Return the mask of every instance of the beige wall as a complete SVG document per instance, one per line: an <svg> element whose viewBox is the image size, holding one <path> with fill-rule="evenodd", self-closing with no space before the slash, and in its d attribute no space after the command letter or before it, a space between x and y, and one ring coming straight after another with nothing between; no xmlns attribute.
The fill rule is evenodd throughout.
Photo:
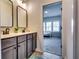
<svg viewBox="0 0 79 59"><path fill-rule="evenodd" d="M31 32L32 31L37 31L38 33L38 39L37 50L41 51L42 53L43 49L43 45L42 32L42 23L41 10L41 0L29 0L28 5L28 18L29 24L28 25L30 26L28 26Z"/></svg>

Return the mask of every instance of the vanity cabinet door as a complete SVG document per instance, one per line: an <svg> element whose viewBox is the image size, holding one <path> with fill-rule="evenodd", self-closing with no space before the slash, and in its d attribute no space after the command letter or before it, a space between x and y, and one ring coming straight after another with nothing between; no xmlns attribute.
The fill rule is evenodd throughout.
<svg viewBox="0 0 79 59"><path fill-rule="evenodd" d="M3 50L2 51L2 59L16 59L16 51L15 47L10 47L10 48Z"/></svg>
<svg viewBox="0 0 79 59"><path fill-rule="evenodd" d="M28 39L28 58L32 53L32 39Z"/></svg>
<svg viewBox="0 0 79 59"><path fill-rule="evenodd" d="M26 42L26 41L19 44L18 45L18 59L26 59Z"/></svg>

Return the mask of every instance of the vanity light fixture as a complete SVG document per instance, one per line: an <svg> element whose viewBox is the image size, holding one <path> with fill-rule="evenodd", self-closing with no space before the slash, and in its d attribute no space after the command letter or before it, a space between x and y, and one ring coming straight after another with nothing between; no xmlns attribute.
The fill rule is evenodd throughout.
<svg viewBox="0 0 79 59"><path fill-rule="evenodd" d="M28 9L26 8L26 4L25 0L17 0L18 5L24 8L24 9ZM27 1L28 0L26 0L26 1Z"/></svg>

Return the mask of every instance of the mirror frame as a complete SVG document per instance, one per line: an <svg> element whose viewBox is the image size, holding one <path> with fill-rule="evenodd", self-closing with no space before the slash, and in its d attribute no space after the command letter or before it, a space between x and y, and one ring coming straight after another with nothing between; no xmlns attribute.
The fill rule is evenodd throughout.
<svg viewBox="0 0 79 59"><path fill-rule="evenodd" d="M27 28L28 26L28 17L27 10L20 6L17 6L16 11L17 18L16 16L17 22L17 27L22 28ZM20 27L18 24L18 15L19 11L17 10L20 8L26 12L26 21L25 19L26 23L26 27Z"/></svg>
<svg viewBox="0 0 79 59"><path fill-rule="evenodd" d="M0 26L2 28L8 28L6 27L10 28L14 26L13 22L14 24L13 19L14 19L13 10L13 2L10 0L9 1L12 5L11 4L12 8L12 25L10 26Z"/></svg>

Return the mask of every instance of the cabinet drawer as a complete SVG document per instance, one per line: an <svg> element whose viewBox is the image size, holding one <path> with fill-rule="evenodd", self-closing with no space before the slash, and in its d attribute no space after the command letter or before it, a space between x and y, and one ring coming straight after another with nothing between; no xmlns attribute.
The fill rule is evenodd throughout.
<svg viewBox="0 0 79 59"><path fill-rule="evenodd" d="M2 49L3 49L16 44L16 38L9 38L11 39L7 39L1 40L1 45Z"/></svg>
<svg viewBox="0 0 79 59"><path fill-rule="evenodd" d="M26 40L26 36L22 36L18 37L18 43L22 42Z"/></svg>

